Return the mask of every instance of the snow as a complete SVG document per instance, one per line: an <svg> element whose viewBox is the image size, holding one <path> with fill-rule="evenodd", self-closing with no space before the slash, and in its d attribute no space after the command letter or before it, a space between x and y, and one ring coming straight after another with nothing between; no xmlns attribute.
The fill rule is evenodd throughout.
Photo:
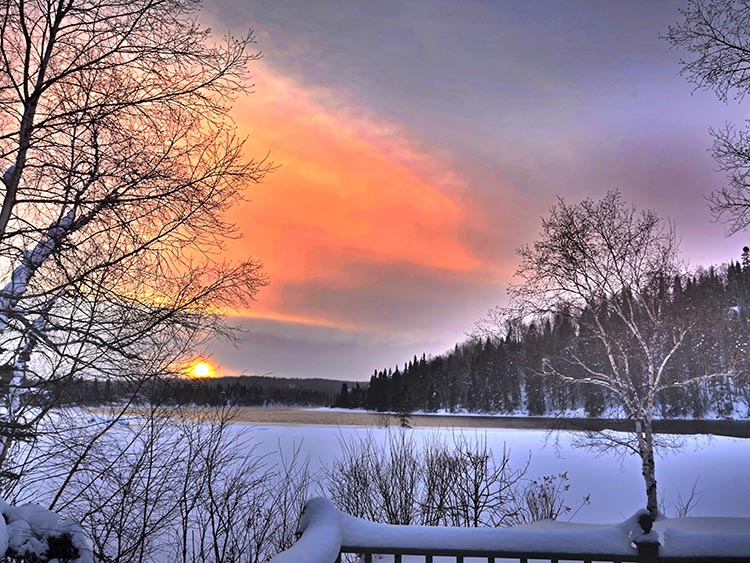
<svg viewBox="0 0 750 563"><path fill-rule="evenodd" d="M750 553L750 519L741 518L702 517L679 519L665 519L655 522L655 529L659 532L662 543L660 554L666 557L688 556L693 557L712 556L735 557L747 557Z"/></svg>
<svg viewBox="0 0 750 563"><path fill-rule="evenodd" d="M545 553L567 555L592 554L627 557L633 557L637 553L634 543L661 543L660 556L705 557L709 556L746 557L750 552L750 519L736 518L710 518L658 519L651 532L645 533L638 521L646 512L641 510L619 524L601 525L544 521L512 528L461 528L389 525L370 522L341 513L325 498L320 497L309 500L305 507L299 530L303 533L300 540L289 550L272 559L270 563L318 563L335 561L340 545L349 551L355 551L359 548L391 550L395 548L400 550L472 554L489 553L510 555L515 553L539 556Z"/></svg>
<svg viewBox="0 0 750 563"><path fill-rule="evenodd" d="M527 526L515 528L462 528L390 525L374 523L341 514L342 545L375 548L395 547L428 551L499 552L556 553L575 554L585 552L589 553L627 556L637 553L631 545L631 535L635 531L641 532L636 520L640 513L619 524L607 525L569 524L558 529L551 521L542 526Z"/></svg>
<svg viewBox="0 0 750 563"><path fill-rule="evenodd" d="M274 563L334 562L341 540L346 545L369 538L375 541L407 541L415 547L435 546L436 540L454 548L482 544L482 549L520 549L572 551L575 544L603 553L617 547L618 552L633 553L629 543L638 537L632 524L624 524L637 516L645 498L638 460L633 457L618 458L612 451L599 455L572 446L578 434L574 432L550 433L542 430L422 428L409 431L418 445L438 433L449 441L454 433L481 436L498 455L507 446L513 467L522 468L531 454L527 477L532 478L568 471L571 485L567 503L576 509L585 495L591 494L591 502L576 513L575 522L539 523L512 530L455 530L447 533L445 528L388 527L341 515L325 500L309 503L299 528L306 532L292 550L276 557ZM683 437L687 445L677 453L667 453L657 459L657 478L667 514L674 514L673 504L679 495L685 497L699 475L697 490L703 492L703 498L691 515L702 516L720 515L733 518L693 518L685 520L659 519L654 527L664 555L710 553L722 548L716 554L750 554L750 489L747 469L750 465L750 440L724 437ZM252 426L238 425L232 427L238 448L256 447L252 455L265 456L269 463L275 462L279 451L288 457L298 446L309 459L312 472L336 459L341 452L339 441L369 434L384 443L389 433L404 431L397 429L268 424ZM15 507L16 519L9 523L12 540L36 550L42 549L44 534L34 535L32 524L21 523L23 511L37 525L51 516L32 508ZM10 539L0 517L0 546ZM58 518L54 524L59 531L74 525ZM91 562L91 552L87 551L78 563ZM86 545L83 535L74 535L77 545ZM537 536L544 530L543 544Z"/></svg>
<svg viewBox="0 0 750 563"><path fill-rule="evenodd" d="M88 417L88 421L92 424L96 424L105 425L109 424L113 422L121 426L130 426L130 419L121 416L116 418L111 416L107 416L98 414L92 414Z"/></svg>
<svg viewBox="0 0 750 563"><path fill-rule="evenodd" d="M650 534L645 535L635 523L646 500L638 460L631 456L621 457L610 451L599 455L573 446L580 434L573 432L552 433L538 430L497 429L477 430L446 428L409 429L418 444L436 434L452 435L457 432L481 435L495 452L501 452L505 445L511 452L511 463L518 467L531 455L527 478L567 471L571 482L567 503L575 509L584 495L591 494L591 504L583 507L574 517L576 522L541 522L512 529L457 529L393 526L372 523L345 515L338 516L343 545L466 549L543 551L615 553L633 554L632 541L660 541L662 556L748 556L750 552L750 485L746 468L750 466L750 441L746 439L708 436L680 437L685 442L678 451L661 453L657 460L657 476L666 514L673 515L678 497L686 498L698 478L696 490L703 493L701 500L686 519L659 518ZM320 426L269 425L253 427L250 434L261 452L290 452L301 444L302 452L310 456L311 469L330 464L340 453L339 441L369 434L384 442L388 433L403 430ZM335 561L335 558L308 559L301 555L307 551L299 549L294 557L283 559L275 558L272 563ZM335 518L330 510L327 514L329 530ZM320 539L313 545L322 550ZM318 505L327 501L315 500ZM581 524L586 521L600 524Z"/></svg>
<svg viewBox="0 0 750 563"><path fill-rule="evenodd" d="M486 439L488 445L497 453L508 447L512 467L523 467L530 455L527 477L534 478L567 471L571 486L567 496L569 505L575 510L587 494L591 496L590 502L575 515L575 521L607 523L619 522L644 507L645 501L639 461L633 456L620 457L613 451L597 454L572 445L581 434L573 432L549 432L541 430L491 429L418 428L411 431L418 445L436 434L444 437L450 442L454 433L463 432L469 437L476 435ZM750 439L702 436L682 436L685 445L677 452L665 452L658 455L656 462L657 481L666 516L675 516L675 504L680 496L685 500L697 478L696 490L704 494L690 516L709 516L750 517L750 477L747 472L750 462ZM395 429L268 424L249 427L246 435L238 439L257 446L257 453L276 456L279 449L288 457L299 446L303 456L310 456L310 468L314 471L325 465L330 465L340 454L339 439L349 440L369 433L384 444L388 432L400 431Z"/></svg>
<svg viewBox="0 0 750 563"><path fill-rule="evenodd" d="M270 563L318 563L335 561L342 545L342 539L340 523L340 513L331 502L323 498L313 498L306 503L300 522L298 531L303 533L300 539L288 550L279 554L272 559Z"/></svg>
<svg viewBox="0 0 750 563"><path fill-rule="evenodd" d="M4 518L0 518L0 554L6 554L9 544L9 536L10 532ZM1 499L0 503L5 504Z"/></svg>
<svg viewBox="0 0 750 563"><path fill-rule="evenodd" d="M92 549L80 526L75 522L43 507L36 504L27 504L15 506L0 500L0 523L0 553L5 553L9 548L14 552L28 559L37 560L44 560L50 548L49 539L59 537L64 534L69 534L72 545L79 551L79 557L70 563L93 563L93 556ZM56 563L58 559L49 559L50 563Z"/></svg>

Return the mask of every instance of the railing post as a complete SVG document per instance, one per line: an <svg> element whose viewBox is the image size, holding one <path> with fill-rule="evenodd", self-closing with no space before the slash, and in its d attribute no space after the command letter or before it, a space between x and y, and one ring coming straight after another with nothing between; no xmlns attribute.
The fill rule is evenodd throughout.
<svg viewBox="0 0 750 563"><path fill-rule="evenodd" d="M659 543L658 539L650 539L643 539L635 542L638 551L640 563L659 563ZM644 512L638 519L638 523L646 536L650 535L652 531L654 520L650 514Z"/></svg>
<svg viewBox="0 0 750 563"><path fill-rule="evenodd" d="M640 563L659 563L659 542L646 541L642 542L636 543Z"/></svg>

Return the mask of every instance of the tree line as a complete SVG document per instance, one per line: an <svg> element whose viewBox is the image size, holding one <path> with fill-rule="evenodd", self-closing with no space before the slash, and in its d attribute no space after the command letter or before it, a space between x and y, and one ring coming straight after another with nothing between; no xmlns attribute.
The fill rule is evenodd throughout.
<svg viewBox="0 0 750 563"><path fill-rule="evenodd" d="M563 351L575 350L595 364L604 362L602 349L592 346L592 337L566 314L553 314L540 321L507 320L501 336L475 336L441 356L415 358L402 366L374 371L368 386L351 388L343 383L334 404L341 407L400 412L445 410L542 416L579 411L590 417L605 415L618 407L611 392L599 386L584 382L570 386L550 372L548 365L575 378L576 367L561 356ZM675 353L665 377L676 381L732 368L740 373L738 377L709 379L666 390L657 395L657 413L663 417L747 417L750 411L750 380L748 376L747 344L750 340L750 252L746 247L741 261L701 270L691 275L662 279L650 297L661 301L673 322L686 321L694 325L683 344ZM609 318L615 332L616 319ZM590 315L585 308L580 315Z"/></svg>
<svg viewBox="0 0 750 563"><path fill-rule="evenodd" d="M67 382L53 392L59 404L71 406L104 406L128 402L143 405L188 406L207 406L211 407L288 405L329 406L334 402L340 381L317 379L280 378L265 376L238 376L195 379L179 377L149 380L145 385L119 379L79 378Z"/></svg>

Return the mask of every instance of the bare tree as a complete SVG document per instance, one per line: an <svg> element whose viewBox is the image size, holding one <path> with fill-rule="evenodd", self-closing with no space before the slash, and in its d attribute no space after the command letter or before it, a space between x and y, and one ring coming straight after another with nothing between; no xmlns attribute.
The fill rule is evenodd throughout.
<svg viewBox="0 0 750 563"><path fill-rule="evenodd" d="M501 527L544 518L554 518L570 510L565 504L565 485L558 486L559 480L552 476L529 482L524 481L530 460L520 467L512 467L509 450L495 453L482 436L469 437L457 432L450 441L436 434L428 437L423 445L418 444L409 432L399 428L387 430L385 444L379 444L373 432L341 441L342 455L330 468L324 469L323 490L341 510L352 515L378 522L412 525L483 527Z"/></svg>
<svg viewBox="0 0 750 563"><path fill-rule="evenodd" d="M665 37L670 44L689 53L690 58L681 61L681 72L697 89L713 91L721 101L727 101L731 96L741 102L750 90L750 28L746 25L750 14L750 4L746 1L710 0L691 0L685 9L680 11L683 19L679 24L669 27ZM742 128L729 124L720 129L710 129L711 134L714 138L713 155L721 172L727 173L728 184L710 195L711 210L717 219L727 223L729 235L744 230L750 225L750 130L747 123Z"/></svg>
<svg viewBox="0 0 750 563"><path fill-rule="evenodd" d="M417 446L412 435L404 429L386 429L386 445L380 445L372 433L339 440L342 454L330 467L324 469L324 489L335 504L350 514L378 522L407 525L417 523L419 486L422 478L422 469Z"/></svg>
<svg viewBox="0 0 750 563"><path fill-rule="evenodd" d="M70 425L68 431L55 430L40 434L34 462L28 464L14 496L23 501L44 499L45 494L55 494L56 510L78 520L90 541L97 561L131 563L155 561L259 563L292 544L299 513L307 496L309 477L306 461L297 450L288 455L261 452L251 436L233 423L234 408L202 409L151 405L109 431L106 440L92 440L108 422L108 415L92 420L84 430L80 424ZM77 416L75 411L61 415Z"/></svg>
<svg viewBox="0 0 750 563"><path fill-rule="evenodd" d="M269 167L263 162L248 161L227 113L234 97L248 90L247 64L252 60L252 35L215 41L193 18L200 4L193 0L9 0L0 9L0 162L5 162L0 213L0 349L5 399L0 467L6 477L16 478L21 467L11 459L18 438L26 438L48 414L68 381L75 377L128 378L136 382L174 373L177 359L210 334L228 334L221 308L246 304L266 281L256 260L227 264L218 255L224 241L236 231L221 217L241 197L246 184L260 180Z"/></svg>
<svg viewBox="0 0 750 563"><path fill-rule="evenodd" d="M653 420L657 394L668 388L684 386L701 379L733 375L733 364L726 365L724 371L687 378L671 368L670 362L698 321L693 315L677 314L671 300L671 282L680 271L674 229L651 211L641 211L623 202L618 192L611 192L598 201L588 199L572 205L560 199L543 220L539 240L517 251L522 261L516 274L523 282L510 287L511 307L495 311L490 320L546 318L564 319L576 328L578 346L570 345L556 358L542 358L542 373L573 383L586 383L606 388L621 406L626 417L634 422L632 440L615 434L610 446L626 446L640 456L649 512L656 514L658 507L655 473Z"/></svg>
<svg viewBox="0 0 750 563"><path fill-rule="evenodd" d="M101 560L151 561L160 553L181 561L261 560L269 546L287 541L291 527L275 518L268 499L281 495L292 505L296 480L281 492L261 458L242 458L226 435L228 418L196 420L159 408L139 412L137 425L125 426L123 414L142 398L148 401L150 381L177 374L183 356L209 336L234 334L224 321L223 310L248 304L266 281L256 260L227 263L220 256L225 242L238 233L223 217L251 183L259 181L269 169L267 162L248 160L228 113L235 98L249 91L248 64L255 58L252 35L215 39L195 21L200 2L192 0L8 0L0 8L0 172L4 170L0 210L0 402L0 484L8 498L33 500L80 518ZM75 377L130 382L131 398L106 418L59 408L59 400ZM248 525L228 528L226 522L236 516Z"/></svg>
<svg viewBox="0 0 750 563"><path fill-rule="evenodd" d="M444 443L440 445L437 456L433 455L427 458L435 458L444 460L442 464L437 465L438 470L448 472L441 477L451 484L447 497L439 502L447 509L443 515L444 522L456 526L479 527L489 526L494 527L509 526L516 522L516 505L519 492L518 487L527 471L529 459L523 467L516 469L510 465L510 452L504 447L501 455L496 455L488 446L485 435L468 438L464 434L453 435L453 442L450 446ZM428 472L433 469L428 462L427 467Z"/></svg>

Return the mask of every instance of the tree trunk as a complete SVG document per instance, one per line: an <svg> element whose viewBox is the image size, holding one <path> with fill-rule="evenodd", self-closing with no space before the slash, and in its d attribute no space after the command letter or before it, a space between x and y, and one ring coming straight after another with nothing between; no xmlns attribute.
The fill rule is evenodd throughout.
<svg viewBox="0 0 750 563"><path fill-rule="evenodd" d="M652 424L650 418L636 419L636 431L642 467L642 475L644 479L647 501L646 507L652 517L656 518L658 511L657 484L655 476L655 463Z"/></svg>

